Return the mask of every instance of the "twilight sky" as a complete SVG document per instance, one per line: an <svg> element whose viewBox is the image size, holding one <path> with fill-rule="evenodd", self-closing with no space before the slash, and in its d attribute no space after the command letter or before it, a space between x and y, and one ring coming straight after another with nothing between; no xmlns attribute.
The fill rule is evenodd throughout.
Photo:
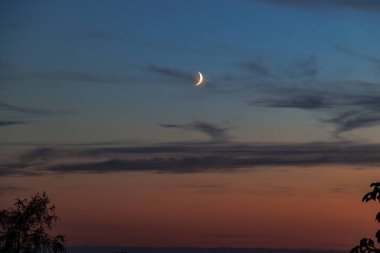
<svg viewBox="0 0 380 253"><path fill-rule="evenodd" d="M147 0L11 1L3 0L0 4L0 205L9 206L16 197L26 197L38 191L46 191L58 208L58 215L62 217L58 230L67 235L69 245L96 245L242 247L337 249L349 250L362 236L374 237L376 206L360 204L361 196L369 190L369 183L379 180L380 144L380 0ZM199 70L206 79L204 86L194 87Z"/></svg>

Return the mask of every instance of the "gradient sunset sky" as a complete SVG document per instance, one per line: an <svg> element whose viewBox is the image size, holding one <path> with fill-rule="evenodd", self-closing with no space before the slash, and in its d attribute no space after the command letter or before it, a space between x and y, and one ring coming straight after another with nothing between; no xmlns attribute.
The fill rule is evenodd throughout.
<svg viewBox="0 0 380 253"><path fill-rule="evenodd" d="M57 207L57 213L61 218L56 231L66 234L69 245L94 245L226 247L300 248L349 250L363 237L373 237L377 227L374 219L378 205L361 203L361 197L369 190L369 184L380 179L380 0L372 0L113 0L21 1L2 0L0 4L0 207L10 206L16 197L26 197L45 190ZM198 71L203 73L206 82L201 86L195 86Z"/></svg>

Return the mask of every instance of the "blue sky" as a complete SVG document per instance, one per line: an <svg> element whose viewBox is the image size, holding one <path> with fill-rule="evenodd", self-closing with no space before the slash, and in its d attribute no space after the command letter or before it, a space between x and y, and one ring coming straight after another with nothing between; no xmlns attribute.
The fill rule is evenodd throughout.
<svg viewBox="0 0 380 253"><path fill-rule="evenodd" d="M312 141L330 139L335 125L319 121L327 114L309 110L247 106L247 101L265 99L271 92L264 87L274 86L288 89L297 88L321 91L337 91L348 82L367 82L376 83L380 74L378 59L380 40L376 25L379 20L377 12L355 8L327 6L311 6L279 4L274 1L114 1L49 1L2 1L1 28L2 38L0 59L2 63L1 102L17 107L42 110L33 114L2 107L2 120L21 123L1 127L0 135L5 142L90 142L140 139L145 141L206 140L205 136L196 132L161 128L159 124L188 124L195 121L206 122L229 130L236 141ZM165 70L174 70L195 78L197 71L201 71L207 81L206 86L196 90L192 81L176 76L165 74ZM356 87L365 93L366 87ZM345 138L354 138L348 132Z"/></svg>

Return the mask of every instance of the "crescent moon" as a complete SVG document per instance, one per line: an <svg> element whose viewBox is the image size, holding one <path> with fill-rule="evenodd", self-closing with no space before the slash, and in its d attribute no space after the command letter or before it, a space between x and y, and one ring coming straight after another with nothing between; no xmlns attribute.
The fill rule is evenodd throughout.
<svg viewBox="0 0 380 253"><path fill-rule="evenodd" d="M194 85L199 86L201 83L202 85L203 80L203 76L201 72L198 72L199 78L198 82Z"/></svg>

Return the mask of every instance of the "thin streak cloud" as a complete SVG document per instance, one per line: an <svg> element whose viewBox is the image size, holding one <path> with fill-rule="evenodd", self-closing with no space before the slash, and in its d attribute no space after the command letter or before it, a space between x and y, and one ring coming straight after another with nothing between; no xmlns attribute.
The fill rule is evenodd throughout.
<svg viewBox="0 0 380 253"><path fill-rule="evenodd" d="M193 81L194 79L194 75L190 73L182 71L177 69L164 67L153 65L152 65L148 68L154 73L155 73L159 74L163 76L172 77L188 81Z"/></svg>
<svg viewBox="0 0 380 253"><path fill-rule="evenodd" d="M107 74L95 73L91 73L80 71L62 71L58 70L56 71L47 71L24 73L18 73L17 75L12 73L5 73L0 76L1 79L8 81L23 81L36 80L59 81L72 81L79 82L100 83L105 84L109 83L114 84L121 84L125 83L130 80L127 76L123 75Z"/></svg>
<svg viewBox="0 0 380 253"><path fill-rule="evenodd" d="M219 126L215 124L207 122L199 121L194 121L194 122L186 124L160 124L161 127L170 128L174 128L189 131L193 131L200 132L205 134L209 137L211 141L216 142L224 142L229 140L230 139L230 135L228 133L229 128Z"/></svg>
<svg viewBox="0 0 380 253"><path fill-rule="evenodd" d="M23 124L27 124L27 122L23 121L13 121L7 120L9 121L5 120L0 120L0 127L4 126L17 125Z"/></svg>
<svg viewBox="0 0 380 253"><path fill-rule="evenodd" d="M369 62L375 65L376 69L380 72L380 58L373 56L368 55L356 52L352 50L345 46L340 45L336 45L338 46L335 46L335 50L336 50L343 53L353 57L361 59Z"/></svg>
<svg viewBox="0 0 380 253"><path fill-rule="evenodd" d="M169 144L139 147L64 148L60 147L33 150L20 156L19 161L13 164L5 163L0 166L0 176L14 175L33 176L54 173L62 174L71 173L92 173L99 174L121 172L173 173L178 174L216 172L234 172L249 171L265 167L295 167L330 165L363 166L378 166L380 162L380 145L370 144L359 144L344 142L330 143L280 144L239 144L235 143L223 144Z"/></svg>
<svg viewBox="0 0 380 253"><path fill-rule="evenodd" d="M20 113L26 114L43 115L53 115L55 114L70 113L66 111L55 111L51 110L43 109L28 107L19 106L13 105L8 103L0 102L0 110L10 111Z"/></svg>

